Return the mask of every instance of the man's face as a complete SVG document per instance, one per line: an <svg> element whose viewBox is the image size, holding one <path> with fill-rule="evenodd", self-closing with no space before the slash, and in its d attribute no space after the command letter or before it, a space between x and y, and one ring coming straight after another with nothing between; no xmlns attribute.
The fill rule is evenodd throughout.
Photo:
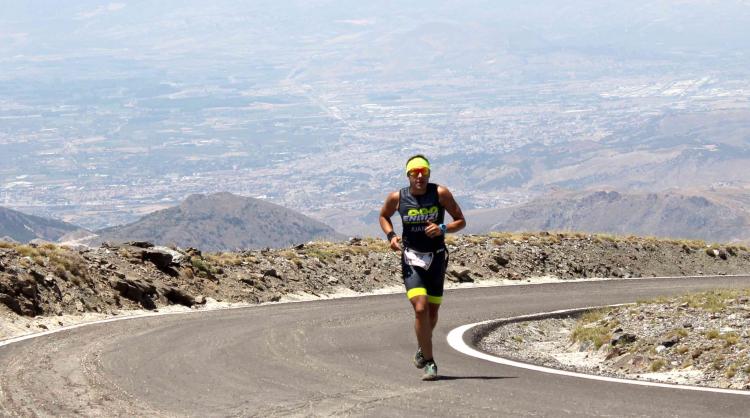
<svg viewBox="0 0 750 418"><path fill-rule="evenodd" d="M416 168L409 171L408 176L410 183L410 187L415 191L424 191L429 181L430 172L429 168Z"/></svg>

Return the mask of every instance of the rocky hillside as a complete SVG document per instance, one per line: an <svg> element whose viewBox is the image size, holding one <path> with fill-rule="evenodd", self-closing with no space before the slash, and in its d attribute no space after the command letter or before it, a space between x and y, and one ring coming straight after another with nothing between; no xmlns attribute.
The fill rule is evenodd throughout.
<svg viewBox="0 0 750 418"><path fill-rule="evenodd" d="M65 234L75 231L82 230L80 227L61 221L25 214L11 209L0 207L0 238L10 239L19 242L27 242L37 239L48 241L56 241Z"/></svg>
<svg viewBox="0 0 750 418"><path fill-rule="evenodd" d="M342 243L316 242L278 250L253 250L231 253L202 253L198 250L160 247L144 242L77 250L46 244L40 246L0 243L0 307L13 315L32 316L87 312L115 313L121 310L140 308L152 309L175 304L190 306L203 303L209 298L222 301L255 303L278 300L285 295L304 293L318 295L341 291L366 292L401 283L399 255L389 250L384 240L353 239ZM555 276L563 279L601 277L738 274L750 272L750 254L746 248L737 246L710 246L698 241L672 241L577 234L495 234L487 236L449 236L447 241L452 260L447 280L459 282L499 279L519 280L536 276Z"/></svg>
<svg viewBox="0 0 750 418"><path fill-rule="evenodd" d="M725 242L750 242L750 213L737 207L698 195L687 195L675 193L658 193L626 194L613 191L599 191L578 193L558 193L517 206L471 212L472 231L508 230L512 231L537 230L569 230L596 233L629 234L645 236L674 237L688 239L700 239Z"/></svg>
<svg viewBox="0 0 750 418"><path fill-rule="evenodd" d="M738 290L720 290L691 294L674 298L663 298L573 315L568 317L511 323L503 325L486 336L479 344L484 350L528 362L581 372L633 379L638 379L723 388L750 389L750 342L750 328L747 323L750 289Z"/></svg>
<svg viewBox="0 0 750 418"><path fill-rule="evenodd" d="M178 206L152 213L131 224L104 229L97 232L99 236L91 243L112 242L123 242L135 240L148 241L160 244L200 248L207 251L225 251L268 247L279 248L313 240L335 240L345 238L328 226L302 214L263 200L239 196L224 192L208 195L193 195L189 197Z"/></svg>

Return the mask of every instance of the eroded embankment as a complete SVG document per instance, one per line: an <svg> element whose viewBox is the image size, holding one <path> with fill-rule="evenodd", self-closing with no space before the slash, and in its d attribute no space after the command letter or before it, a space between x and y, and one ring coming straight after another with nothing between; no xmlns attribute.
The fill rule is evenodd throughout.
<svg viewBox="0 0 750 418"><path fill-rule="evenodd" d="M479 341L478 345L482 350L516 360L564 370L621 378L693 385L727 389L750 389L750 289L738 290L721 290L689 294L674 298L661 298L627 305L588 311L570 316L529 321L511 322L498 327Z"/></svg>
<svg viewBox="0 0 750 418"><path fill-rule="evenodd" d="M71 249L50 244L38 245L0 244L0 339L17 334L19 322L31 332L54 326L68 325L69 315L106 317L137 309L154 310L173 306L198 307L210 302L254 304L278 301L301 294L314 297L338 294L343 291L354 295L401 286L399 254L389 250L383 239L352 239L341 243L313 242L285 249L203 254L199 250L161 247L139 242L97 248ZM453 283L524 281L531 277L551 277L563 280L599 277L636 277L739 274L750 272L750 254L745 247L721 245L707 246L704 242L560 233L457 235L446 238L451 260L447 280Z"/></svg>

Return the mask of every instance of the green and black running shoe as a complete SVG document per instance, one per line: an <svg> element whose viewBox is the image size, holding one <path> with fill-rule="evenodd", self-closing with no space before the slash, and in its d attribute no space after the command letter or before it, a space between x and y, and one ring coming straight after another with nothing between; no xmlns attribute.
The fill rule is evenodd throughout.
<svg viewBox="0 0 750 418"><path fill-rule="evenodd" d="M418 347L418 349L415 354L414 359L414 364L416 368L421 369L425 367L426 363L425 359L422 352L421 347Z"/></svg>
<svg viewBox="0 0 750 418"><path fill-rule="evenodd" d="M422 381L430 381L438 379L438 371L436 363L433 361L427 361L424 367L424 373L422 377Z"/></svg>

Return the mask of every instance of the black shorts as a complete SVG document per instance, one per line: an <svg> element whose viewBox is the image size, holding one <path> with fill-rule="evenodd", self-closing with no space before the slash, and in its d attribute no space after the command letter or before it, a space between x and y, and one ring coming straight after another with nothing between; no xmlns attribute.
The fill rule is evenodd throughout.
<svg viewBox="0 0 750 418"><path fill-rule="evenodd" d="M422 295L426 295L429 303L436 304L441 304L444 287L444 280L448 262L448 249L442 248L433 253L433 259L428 269L412 266L406 263L404 255L402 253L401 265L402 263L402 276L407 292L408 299Z"/></svg>

